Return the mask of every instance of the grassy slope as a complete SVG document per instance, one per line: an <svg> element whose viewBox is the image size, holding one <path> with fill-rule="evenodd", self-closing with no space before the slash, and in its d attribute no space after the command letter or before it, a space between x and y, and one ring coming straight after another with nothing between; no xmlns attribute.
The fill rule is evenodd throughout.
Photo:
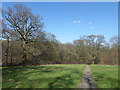
<svg viewBox="0 0 120 90"><path fill-rule="evenodd" d="M39 66L23 67L8 67L6 70L6 67L3 71L3 88L75 88L77 83L79 82L82 76L82 71L84 70L84 66L86 65L42 65L44 66Z"/></svg>
<svg viewBox="0 0 120 90"><path fill-rule="evenodd" d="M93 76L96 84L98 88L118 88L118 66L114 66L104 65L91 65L92 71Z"/></svg>

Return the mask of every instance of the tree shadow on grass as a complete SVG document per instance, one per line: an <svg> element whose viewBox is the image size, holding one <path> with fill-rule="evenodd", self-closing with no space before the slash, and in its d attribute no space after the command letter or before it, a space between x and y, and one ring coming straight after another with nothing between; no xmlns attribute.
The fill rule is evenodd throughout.
<svg viewBox="0 0 120 90"><path fill-rule="evenodd" d="M99 82L97 83L101 82L102 82L102 83L104 86L104 88L108 88L106 87L113 88L120 88L119 83L118 85L119 79L114 78L106 76L105 74L101 73L94 72L93 74L97 77L95 78L94 78L96 82Z"/></svg>
<svg viewBox="0 0 120 90"><path fill-rule="evenodd" d="M43 82L47 83L48 86L46 87L51 88L57 88L62 87L64 88L73 85L74 83L73 81L74 77L70 75L74 73L75 74L79 74L79 71L74 69L66 68L62 67L46 66L35 66L27 67L29 66L23 67L19 67L19 66L17 67L9 67L5 69L3 69L3 88L10 87L8 88L13 88L17 87L17 88L21 87L20 88L24 87L29 88L36 87L37 89L37 85L39 85L43 83ZM39 75L44 74L42 75L52 73L55 74L53 73L61 70L62 72L63 70L67 71L68 70L72 71L72 72L62 75L63 76L54 77L50 76L52 77L44 77L43 79L43 75L42 77L39 77ZM37 78L36 76L37 74ZM33 83L35 84L32 84Z"/></svg>
<svg viewBox="0 0 120 90"><path fill-rule="evenodd" d="M71 88L71 86L73 86L77 83L73 81L79 77L76 77L76 75L80 75L82 73L77 71L79 70L74 70L76 71L73 71L64 75L57 77L50 83L49 82L49 86L48 84L49 88ZM75 76L74 77L74 75L75 75Z"/></svg>
<svg viewBox="0 0 120 90"><path fill-rule="evenodd" d="M12 71L7 71L6 75L4 72L3 77L3 88L16 88L14 87L21 88L32 88L36 87L37 89L37 84L39 87L40 84L47 81L47 82L52 80L54 78L50 77L46 77L42 78L43 77L37 77L37 79L35 75L39 74L38 75L42 72L45 73L50 73L52 72L47 70L41 71L31 71L27 73L23 73L22 71L24 70L14 71L16 70ZM29 78L29 75L31 75L33 76Z"/></svg>

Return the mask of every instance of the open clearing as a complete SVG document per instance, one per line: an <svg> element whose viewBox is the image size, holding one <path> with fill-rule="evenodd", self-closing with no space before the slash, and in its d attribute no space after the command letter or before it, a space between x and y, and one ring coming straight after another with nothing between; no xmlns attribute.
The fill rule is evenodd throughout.
<svg viewBox="0 0 120 90"><path fill-rule="evenodd" d="M82 83L82 78L84 77L84 73L86 65L74 64L64 65L66 64L63 64L59 65L50 65L32 66L18 66L4 67L3 70L3 80L2 87L5 88L77 88L77 85L80 83ZM91 69L92 78L94 79L94 82L97 88L120 88L118 85L118 68L117 66L101 65L90 65ZM83 88L85 87L80 87Z"/></svg>
<svg viewBox="0 0 120 90"><path fill-rule="evenodd" d="M119 83L118 85L118 80L120 83L120 79L118 77L118 66L103 65L91 65L92 73L96 84L98 88L120 88L119 84L120 85Z"/></svg>
<svg viewBox="0 0 120 90"><path fill-rule="evenodd" d="M82 75L85 65L45 65L41 66L37 66L23 67L10 67L3 69L3 88L75 88L77 83L79 83L81 79Z"/></svg>

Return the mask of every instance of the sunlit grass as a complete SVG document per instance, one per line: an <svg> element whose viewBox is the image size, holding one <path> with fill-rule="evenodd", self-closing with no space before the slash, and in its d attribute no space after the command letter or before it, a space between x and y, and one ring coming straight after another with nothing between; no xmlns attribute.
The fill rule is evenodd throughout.
<svg viewBox="0 0 120 90"><path fill-rule="evenodd" d="M62 64L64 65L44 65L40 66L18 67L12 67L4 68L3 71L3 85L2 83L3 88L76 88L76 84L80 82L85 65L75 65L69 64L71 65L66 65Z"/></svg>
<svg viewBox="0 0 120 90"><path fill-rule="evenodd" d="M120 80L118 77L118 66L106 65L91 65L92 71L93 76L96 84L98 88L120 88L118 82L118 80Z"/></svg>

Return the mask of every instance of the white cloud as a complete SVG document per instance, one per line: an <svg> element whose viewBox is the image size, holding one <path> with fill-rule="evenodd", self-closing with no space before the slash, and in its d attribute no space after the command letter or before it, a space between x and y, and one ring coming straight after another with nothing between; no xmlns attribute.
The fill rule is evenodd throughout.
<svg viewBox="0 0 120 90"><path fill-rule="evenodd" d="M95 29L95 27L94 26L90 26L90 29Z"/></svg>
<svg viewBox="0 0 120 90"><path fill-rule="evenodd" d="M91 29L95 29L95 25L94 27L92 22L88 22L90 30Z"/></svg>
<svg viewBox="0 0 120 90"><path fill-rule="evenodd" d="M78 20L74 20L73 23L80 23L82 21Z"/></svg>
<svg viewBox="0 0 120 90"><path fill-rule="evenodd" d="M73 23L76 23L78 21L73 21Z"/></svg>
<svg viewBox="0 0 120 90"><path fill-rule="evenodd" d="M92 22L87 23L90 25L92 25Z"/></svg>

